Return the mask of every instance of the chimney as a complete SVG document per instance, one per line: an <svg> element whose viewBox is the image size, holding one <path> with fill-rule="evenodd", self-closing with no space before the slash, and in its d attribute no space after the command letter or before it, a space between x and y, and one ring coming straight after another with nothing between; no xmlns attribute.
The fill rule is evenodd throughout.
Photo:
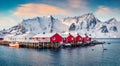
<svg viewBox="0 0 120 66"><path fill-rule="evenodd" d="M71 35L70 32L69 35Z"/></svg>
<svg viewBox="0 0 120 66"><path fill-rule="evenodd" d="M45 34L45 32L42 33Z"/></svg>

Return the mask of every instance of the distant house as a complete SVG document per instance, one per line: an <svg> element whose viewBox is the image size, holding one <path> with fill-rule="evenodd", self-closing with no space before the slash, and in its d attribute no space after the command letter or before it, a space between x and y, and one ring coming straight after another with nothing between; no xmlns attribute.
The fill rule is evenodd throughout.
<svg viewBox="0 0 120 66"><path fill-rule="evenodd" d="M57 33L55 34L54 35L50 37L50 42L55 42L59 43L63 41L63 40L62 36Z"/></svg>
<svg viewBox="0 0 120 66"><path fill-rule="evenodd" d="M86 35L83 39L83 42L90 42L91 40L91 38L90 37Z"/></svg>
<svg viewBox="0 0 120 66"><path fill-rule="evenodd" d="M34 34L27 33L27 34L16 35L10 34L11 35L7 35L4 37L4 41L11 41L24 42L34 42L34 40L30 39L33 35L34 37Z"/></svg>
<svg viewBox="0 0 120 66"><path fill-rule="evenodd" d="M68 36L63 38L65 40L62 40L66 43L70 43L74 42L74 36L69 33Z"/></svg>
<svg viewBox="0 0 120 66"><path fill-rule="evenodd" d="M4 41L14 41L15 35L10 35L12 34L4 36Z"/></svg>
<svg viewBox="0 0 120 66"><path fill-rule="evenodd" d="M56 33L44 33L46 34L41 33L39 34L38 34L32 37L35 41L40 42L50 42L51 41L50 38Z"/></svg>
<svg viewBox="0 0 120 66"><path fill-rule="evenodd" d="M81 42L83 41L83 37L78 34L77 35L75 38L75 42L78 42L76 43Z"/></svg>

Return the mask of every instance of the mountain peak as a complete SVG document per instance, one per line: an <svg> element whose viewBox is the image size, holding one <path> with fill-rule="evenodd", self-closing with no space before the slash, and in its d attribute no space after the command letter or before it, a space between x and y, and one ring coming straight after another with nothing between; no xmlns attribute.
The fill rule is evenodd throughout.
<svg viewBox="0 0 120 66"><path fill-rule="evenodd" d="M10 34L13 34L18 35L23 33L24 34L32 33L37 34L45 32L46 33L51 33L56 32L60 33L69 32L77 32L82 35L87 34L91 34L91 36L100 38L103 37L107 37L118 36L120 37L119 33L120 33L119 25L120 23L114 18L109 19L109 20L104 23L99 20L95 17L93 13L89 13L85 14L81 16L77 16L64 18L58 19L54 18L52 15L40 17L37 16L33 18L28 19L24 19L20 24L10 28L9 29L0 31L0 35L4 35L3 36ZM22 31L22 32L19 31L23 30Z"/></svg>
<svg viewBox="0 0 120 66"><path fill-rule="evenodd" d="M95 17L93 13L88 13L83 15L80 17L85 17L85 19L95 19Z"/></svg>
<svg viewBox="0 0 120 66"><path fill-rule="evenodd" d="M94 16L94 14L92 13L88 13L86 14L82 15L84 16Z"/></svg>
<svg viewBox="0 0 120 66"><path fill-rule="evenodd" d="M39 17L35 17L33 18L23 19L22 23L23 22L31 21L35 20L39 20L41 18Z"/></svg>
<svg viewBox="0 0 120 66"><path fill-rule="evenodd" d="M43 18L53 18L53 16L51 15L47 15L49 16L43 16Z"/></svg>
<svg viewBox="0 0 120 66"><path fill-rule="evenodd" d="M112 18L108 20L107 23L113 23L118 21L114 18Z"/></svg>
<svg viewBox="0 0 120 66"><path fill-rule="evenodd" d="M94 16L94 14L92 13L88 13L86 14Z"/></svg>
<svg viewBox="0 0 120 66"><path fill-rule="evenodd" d="M114 18L112 18L108 21L116 22L117 20Z"/></svg>

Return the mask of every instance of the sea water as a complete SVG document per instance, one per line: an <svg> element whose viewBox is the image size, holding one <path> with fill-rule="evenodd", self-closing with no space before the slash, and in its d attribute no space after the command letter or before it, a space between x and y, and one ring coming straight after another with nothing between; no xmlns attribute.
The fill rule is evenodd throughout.
<svg viewBox="0 0 120 66"><path fill-rule="evenodd" d="M69 48L53 49L36 49L20 48L12 48L5 46L1 46L0 44L0 66L120 66L120 39L95 39L100 41L104 41L106 42L103 46L103 47L102 47L101 43L100 45L90 46L83 47ZM103 50L104 47L105 49L107 49L108 50ZM111 44L108 44L109 43Z"/></svg>

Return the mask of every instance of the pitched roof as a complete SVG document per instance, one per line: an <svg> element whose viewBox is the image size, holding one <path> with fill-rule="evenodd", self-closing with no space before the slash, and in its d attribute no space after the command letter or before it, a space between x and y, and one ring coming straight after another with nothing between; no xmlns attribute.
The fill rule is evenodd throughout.
<svg viewBox="0 0 120 66"><path fill-rule="evenodd" d="M46 34L41 33L39 34L38 34L32 37L50 37L54 35L56 33L44 33Z"/></svg>

